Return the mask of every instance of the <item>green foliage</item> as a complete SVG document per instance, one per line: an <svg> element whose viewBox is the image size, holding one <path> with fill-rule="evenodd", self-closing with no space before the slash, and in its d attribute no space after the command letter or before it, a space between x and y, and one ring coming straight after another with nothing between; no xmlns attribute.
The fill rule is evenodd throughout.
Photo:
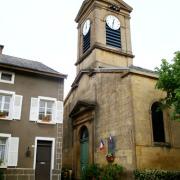
<svg viewBox="0 0 180 180"><path fill-rule="evenodd" d="M119 180L120 178L120 174L122 173L123 169L123 167L119 165L115 164L109 164L107 165L102 168L102 172L101 174L102 180Z"/></svg>
<svg viewBox="0 0 180 180"><path fill-rule="evenodd" d="M61 175L61 180L69 180L70 178L69 169L67 168L62 168Z"/></svg>
<svg viewBox="0 0 180 180"><path fill-rule="evenodd" d="M100 166L96 164L91 164L93 165L88 165L83 172L83 174L81 179L84 180L119 180L120 178L120 174L122 173L123 169L123 167L119 165L115 164L110 164L100 167Z"/></svg>
<svg viewBox="0 0 180 180"><path fill-rule="evenodd" d="M3 180L3 173L0 169L0 180Z"/></svg>
<svg viewBox="0 0 180 180"><path fill-rule="evenodd" d="M100 177L101 168L98 166L100 165L94 164L90 165L88 165L84 170L82 174L81 180L82 179L83 180L87 180L98 179L99 175Z"/></svg>
<svg viewBox="0 0 180 180"><path fill-rule="evenodd" d="M0 168L0 180L3 180L3 172ZM2 162L1 158L0 161L0 167L2 163Z"/></svg>
<svg viewBox="0 0 180 180"><path fill-rule="evenodd" d="M179 180L180 178L180 172L178 171L171 171L155 170L135 170L134 172L135 180Z"/></svg>
<svg viewBox="0 0 180 180"><path fill-rule="evenodd" d="M180 120L180 52L176 52L172 64L168 63L166 59L163 59L160 68L156 68L157 73L159 74L159 79L156 85L156 88L160 89L167 92L167 94L166 98L162 99L162 101L163 107L172 108L173 110L172 117L177 120Z"/></svg>

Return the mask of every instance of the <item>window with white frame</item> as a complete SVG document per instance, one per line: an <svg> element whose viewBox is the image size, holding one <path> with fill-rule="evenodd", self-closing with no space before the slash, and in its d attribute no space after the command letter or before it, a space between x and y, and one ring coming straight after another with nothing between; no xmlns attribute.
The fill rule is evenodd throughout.
<svg viewBox="0 0 180 180"><path fill-rule="evenodd" d="M1 71L0 72L0 82L14 84L14 82L15 74L11 72Z"/></svg>
<svg viewBox="0 0 180 180"><path fill-rule="evenodd" d="M4 134L0 133L0 159L1 163L0 164L0 168L5 168L9 166L13 166L13 167L17 166L18 158L18 152L19 142L19 138L17 137L11 137L11 134Z"/></svg>
<svg viewBox="0 0 180 180"><path fill-rule="evenodd" d="M52 121L53 109L53 104L56 102L46 100L42 100L41 98L39 106L39 120L48 121Z"/></svg>
<svg viewBox="0 0 180 180"><path fill-rule="evenodd" d="M11 120L13 119L20 120L21 116L22 101L23 97L20 95L16 95L15 92L10 91L0 90L0 119L6 119Z"/></svg>
<svg viewBox="0 0 180 180"><path fill-rule="evenodd" d="M57 101L57 99L56 98L46 97L38 96L40 97L36 98L32 97L31 99L30 116L30 121L33 121L47 123L62 123L63 119L63 102L61 101Z"/></svg>
<svg viewBox="0 0 180 180"><path fill-rule="evenodd" d="M10 105L12 97L12 95L2 94L0 94L0 116L1 118L5 118L9 116L10 109Z"/></svg>
<svg viewBox="0 0 180 180"><path fill-rule="evenodd" d="M0 160L1 164L5 164L6 163L6 159L7 145L7 137L0 137Z"/></svg>

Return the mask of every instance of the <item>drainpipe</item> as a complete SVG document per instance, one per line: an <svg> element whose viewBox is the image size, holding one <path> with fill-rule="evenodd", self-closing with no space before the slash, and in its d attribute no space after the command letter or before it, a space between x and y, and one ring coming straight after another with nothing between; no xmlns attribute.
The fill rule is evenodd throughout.
<svg viewBox="0 0 180 180"><path fill-rule="evenodd" d="M0 56L2 54L4 46L2 45L0 45Z"/></svg>

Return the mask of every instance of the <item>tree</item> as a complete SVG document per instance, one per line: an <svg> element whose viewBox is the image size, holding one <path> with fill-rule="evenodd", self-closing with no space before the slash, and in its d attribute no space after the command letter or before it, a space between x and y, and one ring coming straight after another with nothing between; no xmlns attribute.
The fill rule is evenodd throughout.
<svg viewBox="0 0 180 180"><path fill-rule="evenodd" d="M172 63L167 63L169 62L165 59L163 59L160 68L156 68L156 70L159 75L159 79L156 85L156 88L160 89L167 92L167 96L161 101L162 103L162 107L164 107L171 108L173 112L172 115L173 118L180 121L180 51L175 53L175 57L173 58Z"/></svg>

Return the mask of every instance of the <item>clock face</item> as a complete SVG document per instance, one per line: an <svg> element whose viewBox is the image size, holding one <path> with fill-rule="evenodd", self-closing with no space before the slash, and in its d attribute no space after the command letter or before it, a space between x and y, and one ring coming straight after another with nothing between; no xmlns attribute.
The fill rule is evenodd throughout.
<svg viewBox="0 0 180 180"><path fill-rule="evenodd" d="M109 27L114 30L118 30L120 27L120 20L119 22L118 18L114 17L116 16L110 15L106 17L106 22Z"/></svg>
<svg viewBox="0 0 180 180"><path fill-rule="evenodd" d="M83 30L83 34L84 36L89 32L90 28L90 20L86 20L85 24L84 22Z"/></svg>

